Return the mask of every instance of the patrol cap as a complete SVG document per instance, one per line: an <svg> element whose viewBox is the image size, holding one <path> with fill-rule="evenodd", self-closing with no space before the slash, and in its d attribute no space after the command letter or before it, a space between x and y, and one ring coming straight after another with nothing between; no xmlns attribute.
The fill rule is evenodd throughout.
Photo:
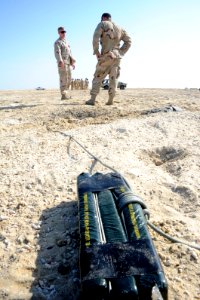
<svg viewBox="0 0 200 300"><path fill-rule="evenodd" d="M65 27L59 27L58 30L58 32L62 31L66 32L64 28Z"/></svg>
<svg viewBox="0 0 200 300"><path fill-rule="evenodd" d="M103 13L101 17L101 21L103 18L111 19L111 14L109 13Z"/></svg>

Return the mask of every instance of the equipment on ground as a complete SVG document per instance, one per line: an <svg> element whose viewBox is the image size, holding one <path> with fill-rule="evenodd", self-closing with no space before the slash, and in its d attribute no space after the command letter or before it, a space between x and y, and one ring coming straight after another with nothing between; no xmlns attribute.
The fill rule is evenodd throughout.
<svg viewBox="0 0 200 300"><path fill-rule="evenodd" d="M133 193L128 183L119 173L112 172L107 174L97 173L91 175L88 173L81 173L77 179L77 184L79 204L80 257L81 297L88 299L99 300L112 300L117 299L122 300L126 299L149 300L155 299L160 300L168 300L168 286L160 260L147 227L147 221L145 216L148 214L144 201ZM155 298L157 294L159 297Z"/></svg>

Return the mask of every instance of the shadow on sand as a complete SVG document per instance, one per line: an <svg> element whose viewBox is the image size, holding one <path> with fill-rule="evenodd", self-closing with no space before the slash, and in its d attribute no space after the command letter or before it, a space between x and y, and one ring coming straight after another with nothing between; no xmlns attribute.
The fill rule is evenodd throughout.
<svg viewBox="0 0 200 300"><path fill-rule="evenodd" d="M25 105L21 104L23 105L9 106L0 107L0 110L13 110L17 109L30 108L38 106L36 105Z"/></svg>
<svg viewBox="0 0 200 300"><path fill-rule="evenodd" d="M38 253L36 261L36 268L33 274L35 279L31 288L32 295L31 300L45 299L52 300L60 300L64 299L71 300L75 300L79 299L80 284L79 265L78 267L79 247L78 216L78 206L77 201L72 201L70 202L62 202L57 206L43 211L40 220L40 229L38 235Z"/></svg>

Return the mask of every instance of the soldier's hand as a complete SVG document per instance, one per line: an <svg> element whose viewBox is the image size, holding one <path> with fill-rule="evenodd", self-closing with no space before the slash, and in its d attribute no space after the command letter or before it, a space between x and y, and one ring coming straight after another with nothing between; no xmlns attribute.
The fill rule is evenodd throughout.
<svg viewBox="0 0 200 300"><path fill-rule="evenodd" d="M98 59L102 56L101 55L98 51L96 54L97 59Z"/></svg>
<svg viewBox="0 0 200 300"><path fill-rule="evenodd" d="M73 70L75 69L75 65L73 64L71 65Z"/></svg>
<svg viewBox="0 0 200 300"><path fill-rule="evenodd" d="M58 65L60 66L58 67L64 68L64 62L60 61Z"/></svg>

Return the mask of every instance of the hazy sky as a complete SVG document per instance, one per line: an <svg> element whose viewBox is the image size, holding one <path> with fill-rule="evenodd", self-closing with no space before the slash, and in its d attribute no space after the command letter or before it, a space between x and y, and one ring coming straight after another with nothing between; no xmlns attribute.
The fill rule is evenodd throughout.
<svg viewBox="0 0 200 300"><path fill-rule="evenodd" d="M46 88L58 88L59 80L53 45L58 36L57 31L58 26L64 26L67 31L67 36L73 55L77 59L76 69L72 73L74 78L88 78L91 83L95 69L96 59L93 55L92 42L93 33L103 12L109 12L114 22L125 28L132 38L132 46L122 60L120 80L128 83L128 87L147 87L176 88L195 87L200 88L200 0L194 0L121 0L98 1L94 0L85 1L75 0L71 1L65 0L0 0L0 35L1 39L0 54L0 89L33 89L40 85Z"/></svg>

